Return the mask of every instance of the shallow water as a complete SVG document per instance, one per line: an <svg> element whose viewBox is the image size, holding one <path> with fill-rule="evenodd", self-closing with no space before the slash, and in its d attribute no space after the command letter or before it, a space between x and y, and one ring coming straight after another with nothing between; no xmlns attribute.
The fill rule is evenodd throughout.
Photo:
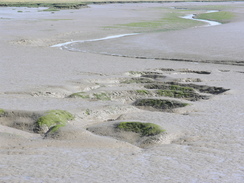
<svg viewBox="0 0 244 183"><path fill-rule="evenodd" d="M139 33L132 33L130 34L123 34L111 36L107 36L107 37L95 39L85 40L80 40L67 42L58 44L51 46L52 47L65 47L63 48L68 49L70 48L66 45L69 45L75 43L81 43L90 42L101 41L106 40L119 38L127 36L137 35ZM69 51L79 51L78 49L74 49L74 48Z"/></svg>

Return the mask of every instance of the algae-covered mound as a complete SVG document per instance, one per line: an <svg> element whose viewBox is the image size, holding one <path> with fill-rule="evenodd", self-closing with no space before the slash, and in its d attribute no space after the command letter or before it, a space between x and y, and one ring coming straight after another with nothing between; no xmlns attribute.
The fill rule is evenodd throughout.
<svg viewBox="0 0 244 183"><path fill-rule="evenodd" d="M5 113L4 109L1 109L0 107L0 116L4 114Z"/></svg>
<svg viewBox="0 0 244 183"><path fill-rule="evenodd" d="M155 124L151 123L134 122L122 122L118 124L117 128L121 130L134 132L136 133L140 133L142 137L143 136L152 136L157 135L165 131L159 126Z"/></svg>
<svg viewBox="0 0 244 183"><path fill-rule="evenodd" d="M151 123L142 122L138 121L124 121L116 122L118 121L111 122L113 121L109 121L107 122L93 125L86 128L88 131L97 135L110 137L120 141L123 141L142 148L146 148L151 147L162 142L161 140L168 137L168 135L164 129L163 129L158 125ZM63 130L64 128L60 129Z"/></svg>
<svg viewBox="0 0 244 183"><path fill-rule="evenodd" d="M74 119L74 116L70 113L66 111L60 110L51 110L47 112L36 121L36 126L34 130L34 132L39 133L45 133L51 129L53 131L55 131L61 127L66 125L68 121Z"/></svg>
<svg viewBox="0 0 244 183"><path fill-rule="evenodd" d="M178 101L171 100L157 99L139 99L133 104L139 108L148 109L150 110L151 108L162 111L163 110L167 110L182 107L184 107L188 105L187 103L183 103Z"/></svg>

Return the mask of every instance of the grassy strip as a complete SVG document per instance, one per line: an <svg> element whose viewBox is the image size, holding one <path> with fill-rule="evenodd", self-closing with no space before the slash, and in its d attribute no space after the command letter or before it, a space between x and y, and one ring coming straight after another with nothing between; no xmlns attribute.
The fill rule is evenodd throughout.
<svg viewBox="0 0 244 183"><path fill-rule="evenodd" d="M222 23L226 23L230 21L231 19L235 17L235 15L233 13L225 11L221 11L219 12L207 13L196 15L196 18L199 19L203 19L217 21Z"/></svg>
<svg viewBox="0 0 244 183"><path fill-rule="evenodd" d="M143 136L151 136L159 134L165 131L159 126L155 124L151 123L132 122L122 122L118 124L117 128L121 130L134 132L136 133L140 133L142 137Z"/></svg>

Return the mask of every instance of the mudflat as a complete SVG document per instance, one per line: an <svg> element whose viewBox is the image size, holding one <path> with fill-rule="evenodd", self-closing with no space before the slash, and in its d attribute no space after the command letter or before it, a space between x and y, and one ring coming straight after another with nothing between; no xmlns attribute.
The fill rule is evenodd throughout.
<svg viewBox="0 0 244 183"><path fill-rule="evenodd" d="M243 182L243 134L244 98L243 93L244 71L243 16L244 2L168 2L166 3L137 3L88 5L87 8L43 11L48 8L0 7L0 23L1 27L0 48L1 52L0 67L0 182L145 182ZM218 10L211 18L224 24L213 26L195 20L186 20L181 17L190 14L198 15L209 13L210 10ZM155 136L144 131L140 134L137 130L128 131L119 128L119 124L126 124L136 122L137 128L142 123L149 124L149 128L160 127Z"/></svg>

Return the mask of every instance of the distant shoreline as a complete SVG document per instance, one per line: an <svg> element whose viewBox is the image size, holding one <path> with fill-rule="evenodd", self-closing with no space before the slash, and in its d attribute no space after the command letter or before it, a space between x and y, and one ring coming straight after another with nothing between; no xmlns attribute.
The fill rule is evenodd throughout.
<svg viewBox="0 0 244 183"><path fill-rule="evenodd" d="M132 0L134 1L126 0L112 0L108 1L100 0L76 0L72 1L62 0L41 0L37 2L33 2L29 0L1 0L0 3L0 7L46 7L60 9L78 9L86 6L90 4L103 4L122 3L161 3L180 2L225 2L227 1L219 0L192 0L194 1L188 0L160 0L162 1L154 0ZM241 0L234 0L237 1L243 1Z"/></svg>

